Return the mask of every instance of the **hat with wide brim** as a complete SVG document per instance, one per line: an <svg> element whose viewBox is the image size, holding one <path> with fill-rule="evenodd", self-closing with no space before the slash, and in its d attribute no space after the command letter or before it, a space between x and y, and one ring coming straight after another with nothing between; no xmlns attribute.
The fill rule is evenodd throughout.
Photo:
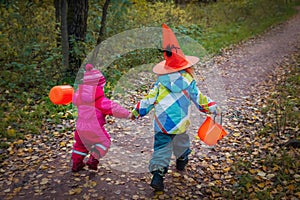
<svg viewBox="0 0 300 200"><path fill-rule="evenodd" d="M165 60L162 61L154 66L153 71L154 73L159 74L166 74L176 72L190 67L197 63L199 60L199 58L195 56L185 56L183 52L180 47L176 37L172 30L165 24L163 24L162 27L162 33L163 47L164 56Z"/></svg>
<svg viewBox="0 0 300 200"><path fill-rule="evenodd" d="M177 67L176 68L167 66L166 64L166 60L164 60L154 66L153 71L154 73L159 74L166 74L176 72L181 70L186 69L190 67L199 62L199 58L194 56L185 56L185 60L186 59L188 63L186 65Z"/></svg>

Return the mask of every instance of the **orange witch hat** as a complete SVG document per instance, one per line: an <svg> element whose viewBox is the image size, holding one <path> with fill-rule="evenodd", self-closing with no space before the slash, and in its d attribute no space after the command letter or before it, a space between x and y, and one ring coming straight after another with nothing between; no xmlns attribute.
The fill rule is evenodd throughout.
<svg viewBox="0 0 300 200"><path fill-rule="evenodd" d="M164 56L165 60L161 61L161 62L154 66L153 71L154 73L159 74L166 74L176 72L190 67L195 64L199 61L199 58L194 56L185 56L180 47L175 35L171 29L165 24L162 24L162 36L163 44Z"/></svg>

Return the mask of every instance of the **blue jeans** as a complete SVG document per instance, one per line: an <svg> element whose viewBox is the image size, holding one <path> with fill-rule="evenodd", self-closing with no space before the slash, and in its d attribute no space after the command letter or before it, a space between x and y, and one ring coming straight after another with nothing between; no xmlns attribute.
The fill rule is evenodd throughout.
<svg viewBox="0 0 300 200"><path fill-rule="evenodd" d="M151 172L162 168L167 169L169 165L171 158L173 152L177 160L180 157L187 157L190 153L191 152L190 147L190 143L189 136L185 133L173 135L169 134L165 134L160 132L156 132L158 133L155 133L154 144L154 151L151 159L149 165L149 171Z"/></svg>

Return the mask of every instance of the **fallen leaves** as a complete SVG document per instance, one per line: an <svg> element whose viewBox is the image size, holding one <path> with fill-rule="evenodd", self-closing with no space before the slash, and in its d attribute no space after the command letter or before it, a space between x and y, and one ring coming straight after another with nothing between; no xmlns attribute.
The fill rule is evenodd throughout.
<svg viewBox="0 0 300 200"><path fill-rule="evenodd" d="M273 199L300 199L299 149L280 147L280 142L285 141L294 133L299 132L299 126L287 126L290 135L283 134L282 130L275 132L276 124L274 120L285 113L279 110L276 117L275 111L276 107L268 104L267 99L279 94L274 91L277 77L270 77L265 82L256 84L251 87L253 94L247 91L235 91L237 96L227 99L229 105L224 118L224 126L230 133L214 147L207 147L196 138L192 142L192 153L189 160L189 164L184 172L176 172L174 160L171 164L165 180L166 192L153 192L149 185L152 176L148 173L147 165L152 153L153 139L151 117L145 118L137 122L132 122L109 118L107 129L111 134L113 143L108 155L101 160L98 172L92 172L86 169L78 173L70 173L70 159L73 142L74 120L69 119L73 113L61 113L61 120L59 124L46 121L48 128L39 135L26 135L22 138L13 142L5 141L9 147L6 152L10 157L1 163L0 174L0 186L2 191L0 198L11 199L16 197L25 198L51 199L52 197L90 199L150 199L231 199L232 197L250 199L259 199L259 195ZM135 79L130 88L123 87L122 79L118 87L119 91L114 94L114 99L129 107L135 104L146 92L150 88L150 84L155 78L149 68L139 77L129 77ZM198 121L190 127L190 134L193 139L196 131L199 126L199 115L192 114L192 118ZM10 126L7 130L8 136L15 137L17 131ZM293 103L295 98L287 95L287 99ZM279 101L275 99L273 105L280 105ZM298 107L294 105L292 110L299 111ZM250 79L242 77L245 82ZM261 112L262 107L265 111ZM271 107L270 111L266 110Z"/></svg>
<svg viewBox="0 0 300 200"><path fill-rule="evenodd" d="M263 178L267 175L265 174L267 173L260 171L256 174L259 176Z"/></svg>
<svg viewBox="0 0 300 200"><path fill-rule="evenodd" d="M77 188L69 190L68 194L71 195L80 194L82 192L82 188Z"/></svg>
<svg viewBox="0 0 300 200"><path fill-rule="evenodd" d="M49 179L47 178L42 178L41 182L39 183L42 185L44 185L48 183L49 181Z"/></svg>

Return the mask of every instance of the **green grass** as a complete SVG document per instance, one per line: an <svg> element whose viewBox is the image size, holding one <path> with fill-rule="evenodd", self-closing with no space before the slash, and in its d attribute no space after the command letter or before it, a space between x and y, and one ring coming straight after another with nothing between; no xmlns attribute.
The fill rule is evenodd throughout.
<svg viewBox="0 0 300 200"><path fill-rule="evenodd" d="M198 41L209 53L214 54L218 53L221 49L233 44L236 44L250 38L263 32L270 27L274 26L284 21L296 13L295 6L300 4L299 0L288 3L284 3L284 1L274 0L257 0L247 1L245 0L230 2L222 0L215 4L210 4L197 10L193 6L187 7L191 25L181 26L181 28L188 29L183 31Z"/></svg>
<svg viewBox="0 0 300 200"><path fill-rule="evenodd" d="M299 97L300 89L300 71L299 67L300 59L300 55L297 55L295 59L295 64L291 67L291 71L285 76L287 76L282 82L277 85L277 91L268 98L268 104L263 110L262 108L262 113L267 116L265 119L266 122L271 121L275 123L264 123L263 128L260 133L264 135L267 135L271 133L275 134L279 137L286 137L294 139L300 139L299 131L300 127L299 123L300 119L300 115L299 111L300 107L300 101Z"/></svg>

